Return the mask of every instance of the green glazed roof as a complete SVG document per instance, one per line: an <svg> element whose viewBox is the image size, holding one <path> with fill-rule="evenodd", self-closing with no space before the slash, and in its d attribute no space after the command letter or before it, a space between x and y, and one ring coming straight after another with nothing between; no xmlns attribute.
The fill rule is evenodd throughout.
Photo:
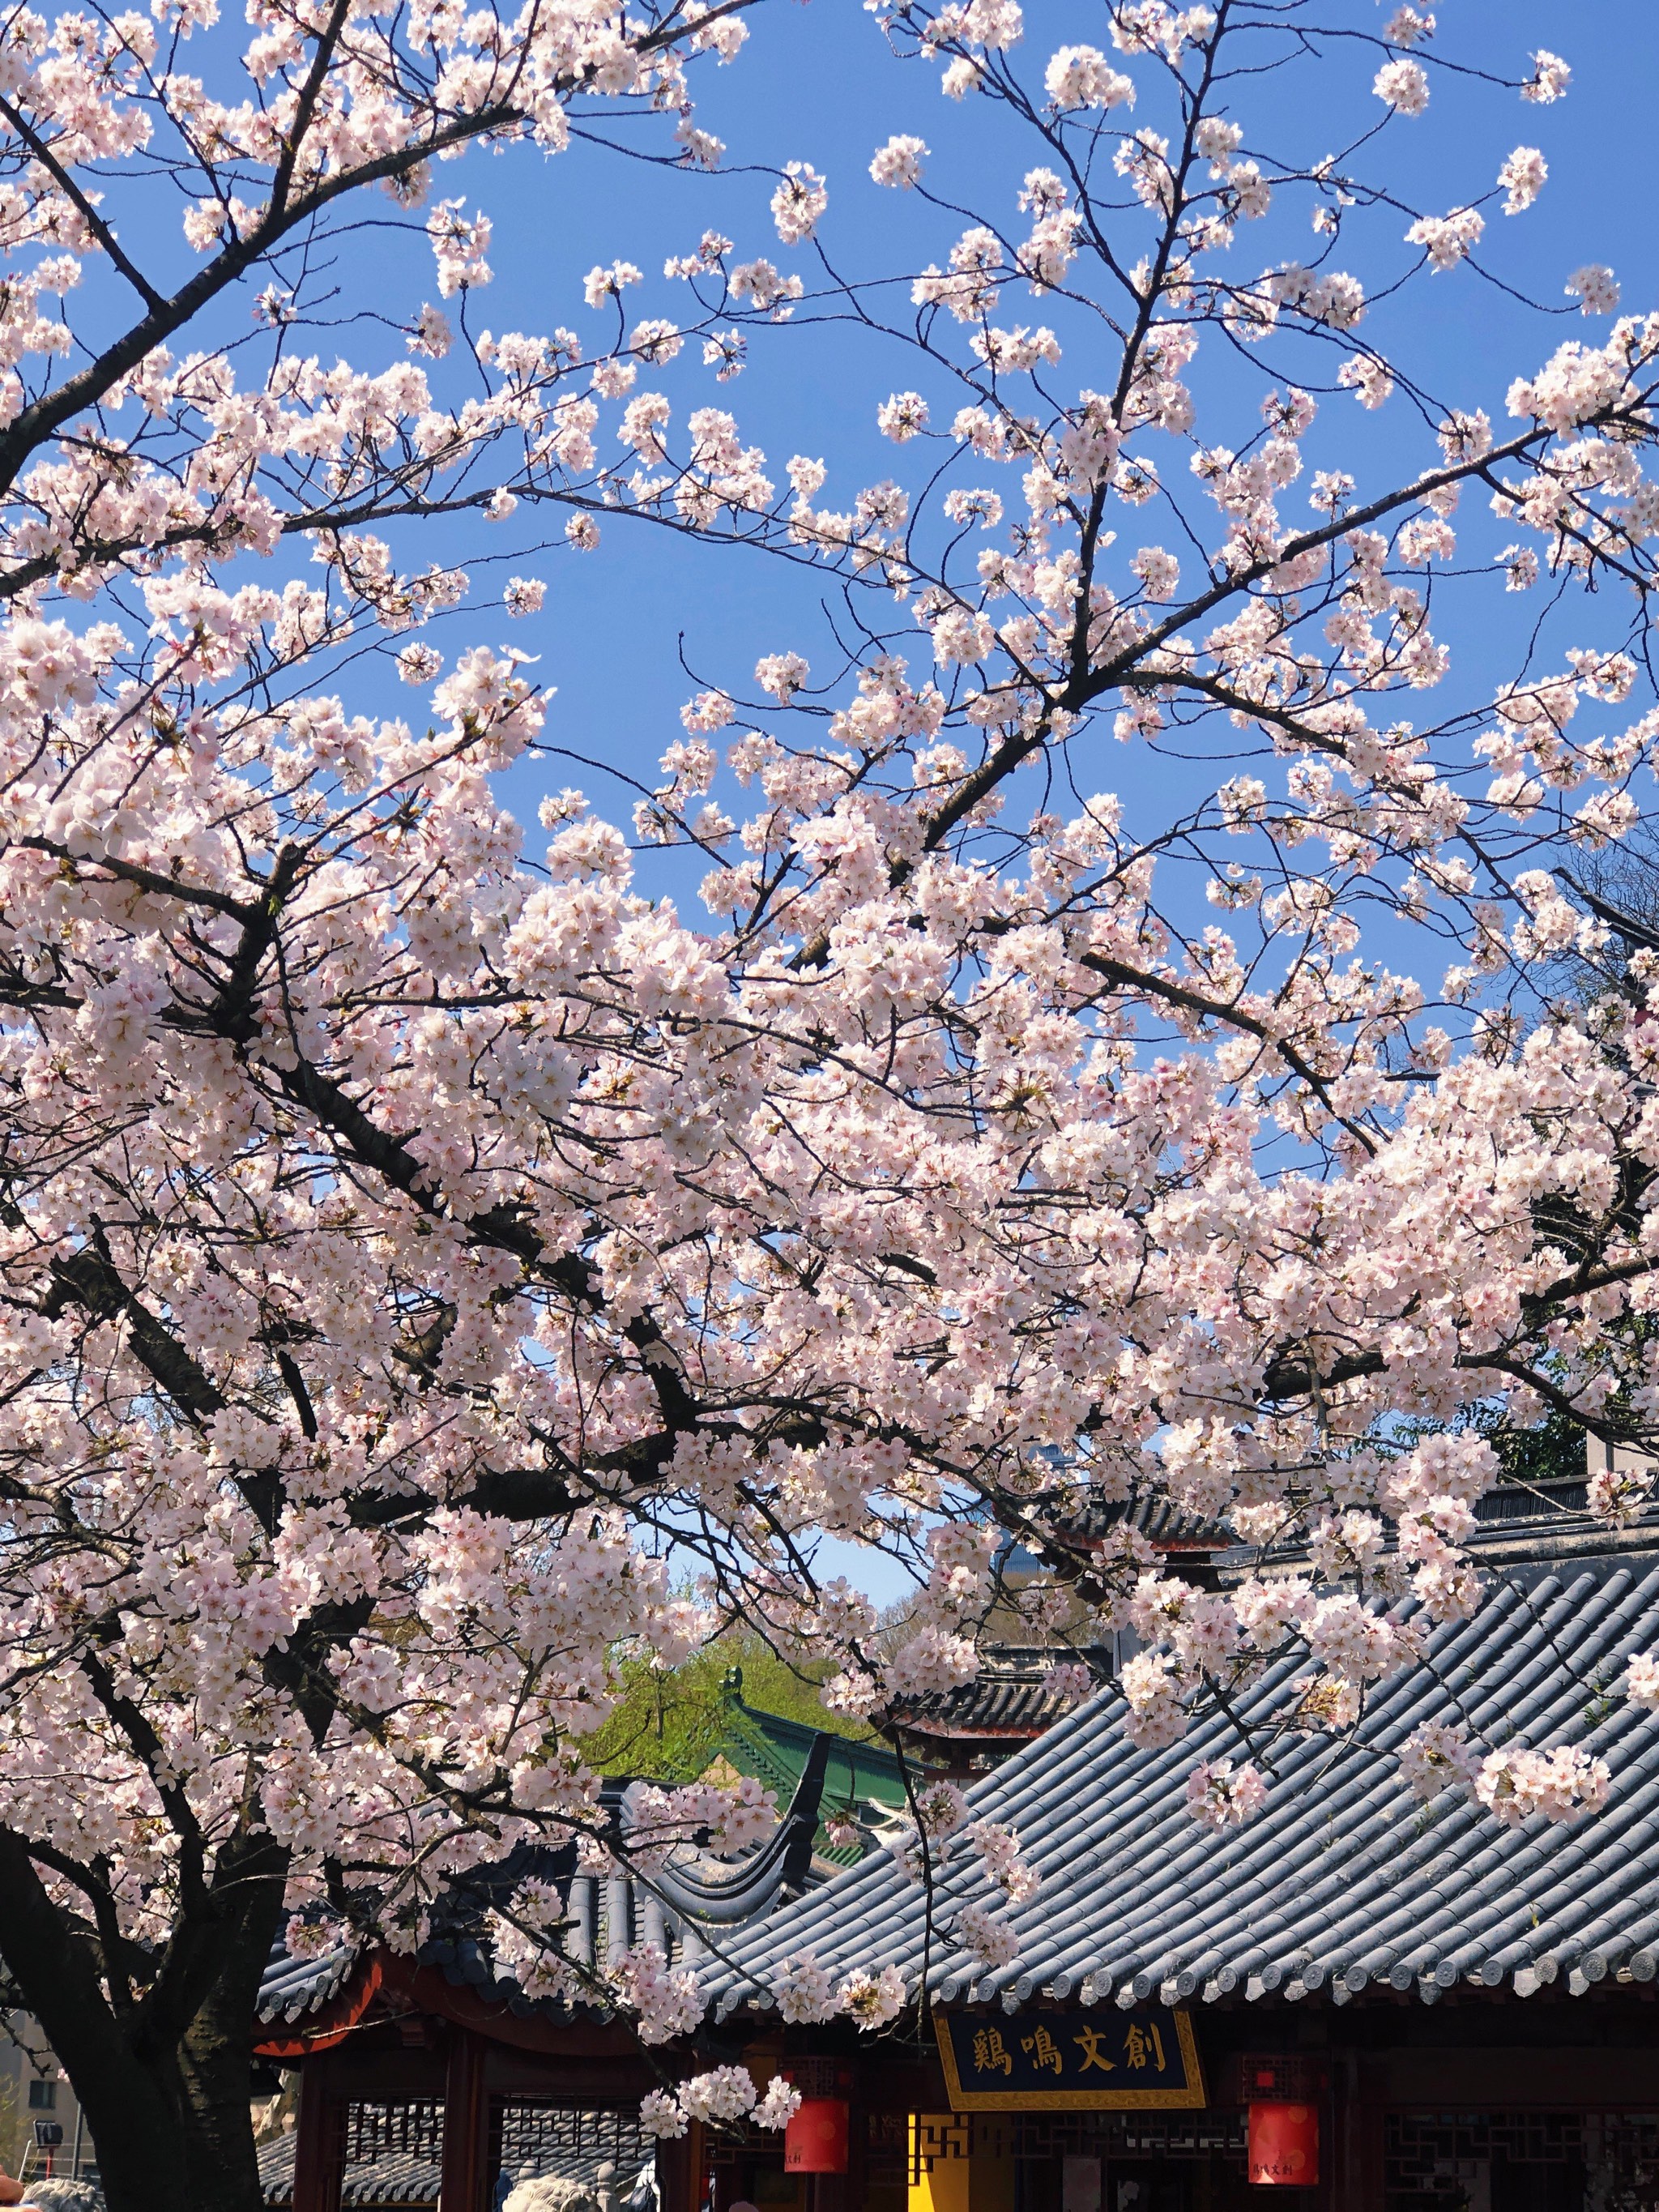
<svg viewBox="0 0 1659 2212"><path fill-rule="evenodd" d="M817 1732L803 1723L749 1706L742 1698L742 1669L731 1668L723 1685L723 1726L708 1744L705 1767L721 1756L739 1773L753 1777L776 1791L781 1804L787 1802L799 1780ZM906 1801L900 1759L884 1745L833 1736L830 1742L822 1801L826 1814L850 1808L856 1818L866 1819L872 1801L884 1810L902 1809ZM861 1847L830 1845L822 1826L815 1840L816 1854L836 1864L854 1864L861 1856Z"/></svg>

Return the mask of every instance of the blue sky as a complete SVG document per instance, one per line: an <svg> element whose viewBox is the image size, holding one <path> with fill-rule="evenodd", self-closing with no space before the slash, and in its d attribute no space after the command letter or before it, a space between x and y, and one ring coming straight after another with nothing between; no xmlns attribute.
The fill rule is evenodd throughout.
<svg viewBox="0 0 1659 2212"><path fill-rule="evenodd" d="M812 276L810 256L779 251L764 207L772 181L739 166L807 159L829 177L832 204L819 234L839 268L861 276L908 270L945 251L960 224L867 179L869 155L891 131L913 131L933 148L929 185L1012 222L1012 185L1033 156L1028 141L985 103L942 99L936 67L896 63L860 0L768 0L750 14L750 40L733 67L697 72L698 119L728 142L728 174L692 176L580 148L550 163L528 153L459 165L441 188L465 191L494 217L495 283L468 303L476 326L595 326L580 304L580 276L594 262L625 256L648 271L629 311L672 313L680 293L655 276L665 251L687 251L707 224ZM1650 221L1650 112L1659 78L1659 11L1630 0L1589 0L1572 9L1515 0L1446 0L1437 50L1516 76L1540 45L1564 53L1575 70L1570 97L1551 107L1523 105L1510 93L1438 79L1428 114L1395 125L1366 164L1417 207L1440 212L1486 187L1511 145L1534 143L1547 153L1552 176L1539 206L1511 222L1493 213L1486 243L1495 272L1557 302L1568 271L1589 260L1613 265L1629 310L1659 305L1659 231ZM597 555L549 557L546 610L510 630L559 689L549 738L648 781L688 690L681 653L703 680L743 683L758 653L790 645L816 659L823 582L742 550L689 546L648 526L617 520ZM903 459L873 431L875 402L915 375L902 349L878 339L799 326L756 345L746 373L719 393L777 467L797 450L830 463L830 505ZM1377 309L1366 331L1386 351L1399 344L1440 397L1501 416L1504 389L1556 343L1607 327L1566 319L1548 331L1467 267L1411 287L1397 309ZM1316 158L1376 117L1369 85L1376 56L1332 40L1311 110L1305 72L1289 97L1241 102L1247 122L1267 112L1261 143ZM1317 434L1365 483L1389 469L1404 428L1395 406L1370 416L1347 399L1328 401ZM1034 79L1057 44L1103 35L1097 7L1036 0L1018 58ZM1387 12L1367 0L1332 0L1327 19L1340 29L1380 30ZM510 791L525 819L554 771L538 763L515 774ZM1133 754L1111 746L1101 778L1132 793L1139 778ZM602 776L572 768L602 811L611 811ZM1264 225L1243 235L1235 257L1262 252ZM1069 349L1064 374L1088 383L1086 362ZM1019 319L1053 313L1042 303L1020 303Z"/></svg>
<svg viewBox="0 0 1659 2212"><path fill-rule="evenodd" d="M898 279L884 296L902 311L911 271L946 254L965 218L873 185L870 154L894 131L927 140L930 188L1013 229L1013 191L1041 149L991 102L942 99L937 64L895 61L864 0L762 0L747 12L750 40L732 66L693 65L699 122L727 143L722 173L688 173L581 143L552 161L527 147L440 166L434 187L490 216L495 281L465 302L470 328L544 331L565 324L596 344L608 323L582 302L584 272L621 256L641 265L647 282L627 295L628 315L688 316L685 290L660 276L665 255L689 252L709 226L816 281L813 252L779 247L767 207L776 169L796 158L828 176L831 204L818 236L838 270L858 280ZM580 782L600 811L627 820L635 793L605 771L649 783L695 679L746 689L759 653L792 647L826 667L825 577L740 548L689 544L642 520L611 519L598 552L576 556L557 543L563 517L521 511L508 525L409 529L394 541L400 562L465 562L478 588L436 640L449 654L479 639L519 646L557 692L546 736L575 758L527 761L506 779L506 797L532 834L536 804L548 788ZM1611 263L1630 310L1659 306L1659 234L1650 216L1651 108L1659 78L1659 12L1646 0L1443 0L1434 53L1516 79L1540 45L1564 52L1575 73L1568 99L1540 107L1492 86L1437 74L1428 114L1394 124L1358 165L1420 212L1440 213L1490 188L1501 160L1517 142L1541 147L1552 173L1540 205L1512 222L1492 210L1482 252L1495 275L1565 310L1563 280L1580 263ZM807 317L757 335L744 375L718 388L689 356L650 383L731 407L779 480L793 453L823 457L831 471L823 504L844 507L861 484L910 473L921 448L896 449L876 434L874 408L890 390L925 380L903 347ZM1438 400L1502 415L1507 386L1566 337L1599 337L1607 326L1565 314L1551 325L1465 266L1374 306L1364 335L1407 360ZM1369 88L1380 55L1354 33L1379 34L1394 0L1328 0L1317 64L1237 88L1246 149L1310 161L1375 125L1382 110ZM303 344L372 369L403 352L395 327L437 292L422 216L404 222L375 194L359 210L370 227L341 242L332 326L307 331ZM1401 401L1369 416L1346 394L1326 400L1308 447L1310 467L1344 465L1372 490L1433 457ZM1261 380L1241 378L1221 346L1206 343L1191 374L1205 438L1241 445L1255 428ZM1099 0L1030 0L1016 63L1033 86L1058 45L1109 39ZM191 270L170 187L122 185L121 221L158 277ZM1084 763L1082 781L1163 808L1183 775L1103 737ZM1534 610L1492 592L1479 627L1461 638L1460 681L1480 690ZM1311 253L1304 205L1241 228L1229 271L1246 278L1273 260ZM1004 319L1056 321L1068 340L1057 389L1111 382L1112 366L1066 330L1065 304L1010 296ZM476 603L507 574L541 574L550 585L544 611L517 623ZM410 714L421 703L371 663L343 679L354 703ZM622 118L612 109L598 125L623 147L672 149L668 118ZM647 878L688 904L702 864L656 855ZM214 41L186 48L184 59L216 77L241 30L228 18ZM1405 217L1388 210L1370 219L1374 242L1403 268ZM94 270L76 312L103 311L121 288ZM458 354L433 374L441 397L465 392L471 371ZM1156 123L1151 64L1134 62L1145 95L1134 119ZM228 330L246 334L246 287L228 309ZM544 520L553 548L523 551L526 529ZM601 428L606 459L617 456L612 409ZM1375 292L1363 227L1355 259ZM1188 795L1208 784L1201 767L1184 775ZM1623 608L1597 610L1616 633ZM1444 712L1456 684L1427 703Z"/></svg>
<svg viewBox="0 0 1659 2212"><path fill-rule="evenodd" d="M708 226L815 278L811 251L779 248L767 208L775 171L788 159L806 160L828 176L831 205L818 235L838 270L859 279L899 278L946 252L963 219L872 183L869 156L893 131L915 132L932 147L927 181L939 195L1014 226L1013 191L1037 150L990 102L942 99L937 64L896 62L864 0L762 0L747 13L750 38L733 66L694 65L698 121L727 142L722 173L687 173L582 143L551 161L526 147L439 167L434 185L492 217L495 283L465 301L470 326L543 331L562 323L594 342L606 324L580 298L586 270L620 256L641 264L648 281L627 295L628 316L686 314L685 291L659 276L665 254L688 252ZM1650 118L1659 77L1659 13L1648 0L1443 0L1434 53L1516 78L1540 45L1564 52L1575 71L1571 96L1553 106L1524 106L1512 92L1438 76L1427 115L1395 124L1359 167L1386 177L1413 209L1439 213L1490 187L1503 155L1519 142L1540 146L1552 172L1540 205L1511 222L1492 211L1483 252L1496 275L1563 308L1562 282L1582 262L1611 263L1630 310L1659 307L1659 230L1650 220ZM542 573L550 586L544 612L520 623L471 605L444 626L447 652L484 637L538 654L539 675L558 689L548 738L592 763L529 762L507 780L509 800L527 825L545 788L580 781L600 810L626 817L633 796L604 769L650 781L690 687L683 657L701 681L744 684L760 653L793 647L823 666L823 578L742 549L689 544L648 523L615 518L598 553L514 556L492 573ZM919 380L905 349L878 337L801 320L758 336L744 374L720 388L684 360L661 382L732 407L779 477L792 453L822 455L832 471L823 503L846 506L858 487L915 460L878 437L873 410L888 391ZM1607 325L1568 316L1549 327L1466 266L1374 307L1364 335L1407 358L1439 399L1502 416L1504 389L1565 337L1599 337ZM1312 160L1376 123L1380 111L1369 87L1379 56L1352 34L1380 33L1394 0L1328 0L1317 66L1240 88L1246 148ZM307 331L304 344L374 368L403 351L394 325L437 294L421 217L404 224L376 194L360 209L371 228L341 243L333 327ZM1345 396L1327 401L1309 447L1311 466L1344 465L1372 488L1395 473L1410 424L1396 403L1371 416ZM171 187L120 185L112 203L155 276L174 281L197 265L180 239ZM1056 46L1108 37L1098 0L1030 0L1016 63L1034 86ZM491 556L520 552L524 511L509 525L404 533L398 557L466 562L483 596ZM1245 392L1218 347L1205 347L1192 374L1207 436L1241 444L1252 429L1259 381ZM1241 227L1233 274L1311 248L1304 219ZM1169 773L1107 740L1098 784L1164 799ZM666 118L619 118L599 119L618 143L658 152L672 146ZM182 57L215 79L242 31L228 15L220 32ZM94 269L76 311L127 312L130 295ZM1070 335L1059 389L1110 380ZM417 700L365 670L347 686L408 714ZM1007 319L1065 321L1063 305L1010 297ZM1484 635L1462 640L1465 667L1478 684L1497 646ZM444 396L465 388L466 365L455 356L434 378ZM1403 219L1385 210L1378 231L1401 264ZM669 859L653 879L684 887L692 872ZM229 331L246 334L246 288L229 308ZM1425 459L1419 431L1407 465Z"/></svg>

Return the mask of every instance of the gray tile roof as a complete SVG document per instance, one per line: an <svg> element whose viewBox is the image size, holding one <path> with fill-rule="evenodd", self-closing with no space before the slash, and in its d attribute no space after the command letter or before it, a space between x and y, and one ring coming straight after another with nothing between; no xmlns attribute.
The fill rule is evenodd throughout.
<svg viewBox="0 0 1659 2212"><path fill-rule="evenodd" d="M1589 1512L1585 1480L1552 1480L1528 1486L1503 1483L1475 1502L1476 1526L1467 1546L1478 1565L1529 1577L1542 1571L1570 1572L1581 1563L1598 1564L1615 1559L1641 1572L1644 1559L1659 1552L1659 1498L1641 1505L1629 1525L1615 1530Z"/></svg>
<svg viewBox="0 0 1659 2212"><path fill-rule="evenodd" d="M267 2026L296 2021L317 2007L331 2000L349 1980L359 1956L357 1946L338 1944L317 1959L291 1957L279 1936L262 1977L257 2005L258 2020Z"/></svg>
<svg viewBox="0 0 1659 2212"><path fill-rule="evenodd" d="M811 1877L811 1851L830 1738L819 1733L792 1800L769 1838L755 1848L725 1860L691 1849L678 1852L649 1883L622 1872L599 1875L575 1872L574 1847L522 1846L498 1865L481 1869L453 1885L433 1910L430 1935L416 1954L419 1964L440 1967L452 1984L466 1984L520 2014L558 2009L550 2000L527 1998L515 1982L497 1981L490 1954L477 1933L492 1901L506 1899L521 1879L532 1875L559 1884L567 1899L566 1950L579 1966L601 1972L636 1943L656 1942L673 1964L690 1963L725 1945L726 1932L800 1890ZM340 1944L315 1959L292 1958L280 1936L264 1970L257 2004L258 2021L273 2029L297 2023L343 1990L362 1955L358 1946ZM622 1786L607 1784L607 1801L615 1803Z"/></svg>
<svg viewBox="0 0 1659 2212"><path fill-rule="evenodd" d="M1079 1659L1085 1655L1067 1649L992 1645L982 1650L980 1672L974 1680L941 1693L904 1699L896 1705L893 1717L900 1727L918 1735L953 1739L1006 1738L1018 1742L1042 1733L1069 1709L1069 1700L1046 1686L1048 1674L1056 1662ZM1106 1654L1096 1654L1097 1661L1103 1664Z"/></svg>
<svg viewBox="0 0 1659 2212"><path fill-rule="evenodd" d="M407 2208L438 2205L441 2170L439 2160L396 2151L343 2169L341 2193L342 2208L368 2206ZM289 2134L262 2147L258 2158L263 2203L272 2208L292 2203L296 2140Z"/></svg>
<svg viewBox="0 0 1659 2212"><path fill-rule="evenodd" d="M739 1932L704 1972L718 2014L767 2004L773 1971L784 1957L810 1953L835 1973L892 1961L943 2001L1019 2002L1041 1990L1083 2002L1293 1997L1328 1988L1340 2003L1376 1982L1432 1999L1460 1981L1527 1994L1553 1981L1577 1994L1613 1973L1650 1982L1659 1966L1659 1717L1607 1696L1631 1656L1659 1643L1659 1570L1650 1561L1497 1587L1474 1620L1433 1632L1424 1663L1381 1687L1351 1743L1296 1735L1277 1759L1267 1808L1249 1826L1214 1836L1185 1811L1184 1779L1198 1759L1238 1755L1237 1739L1219 1718L1194 1724L1183 1742L1162 1752L1137 1751L1122 1734L1115 1692L1102 1692L969 1792L974 1814L1012 1822L1042 1887L1009 1917L1022 1941L1013 1966L988 1972L949 1938L952 1905L970 1897L1000 1904L981 1877L952 1862L937 1883L933 1944L927 1946L923 1893L879 1856ZM1514 1830L1454 1791L1424 1807L1410 1796L1388 1753L1422 1721L1461 1716L1483 1741L1581 1745L1609 1760L1615 1790L1605 1812L1569 1827L1535 1819ZM1247 1714L1274 1707L1295 1670L1284 1663L1243 1703Z"/></svg>
<svg viewBox="0 0 1659 2212"><path fill-rule="evenodd" d="M1162 1492L1155 1491L1121 1501L1097 1501L1063 1525L1063 1533L1073 1540L1101 1541L1124 1527L1134 1530L1158 1548L1216 1553L1232 1547L1237 1540L1216 1521L1188 1512Z"/></svg>
<svg viewBox="0 0 1659 2212"><path fill-rule="evenodd" d="M648 2212L656 2201L648 2166L654 2154L637 2142L630 2144L631 2154L617 2159L616 2150L601 2142L581 2148L546 2149L527 2158L509 2154L503 2162L516 2181L552 2175L595 2187L607 2162L616 2177L616 2201L623 2212ZM341 2207L422 2208L439 2204L441 2159L410 2152L388 2151L372 2160L346 2163L342 2169ZM260 2189L264 2205L275 2208L292 2203L297 2140L291 2132L261 2147L258 2154Z"/></svg>

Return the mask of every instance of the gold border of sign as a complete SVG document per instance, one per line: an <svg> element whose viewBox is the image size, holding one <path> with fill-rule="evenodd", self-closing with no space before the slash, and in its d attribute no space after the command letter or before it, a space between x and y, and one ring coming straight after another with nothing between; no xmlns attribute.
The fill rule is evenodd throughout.
<svg viewBox="0 0 1659 2212"><path fill-rule="evenodd" d="M945 2014L935 2008L936 2040L952 2112L987 2112L1144 2110L1199 2110L1208 2105L1200 2063L1188 2012L1170 2008L1188 2083L1180 2088L1000 2091L963 2090L960 2085L947 2017L969 2021L976 2016L967 2014Z"/></svg>

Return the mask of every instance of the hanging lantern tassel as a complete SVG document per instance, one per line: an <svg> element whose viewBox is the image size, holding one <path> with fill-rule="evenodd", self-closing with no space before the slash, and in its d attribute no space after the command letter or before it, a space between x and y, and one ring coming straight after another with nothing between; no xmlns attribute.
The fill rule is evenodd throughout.
<svg viewBox="0 0 1659 2212"><path fill-rule="evenodd" d="M786 2172L845 2174L848 2165L848 2100L838 2098L807 2098L786 2125L784 2166Z"/></svg>
<svg viewBox="0 0 1659 2212"><path fill-rule="evenodd" d="M1251 2102L1249 2107L1248 2155L1249 2179L1253 2185L1315 2186L1319 2181L1318 2106L1309 2102Z"/></svg>

